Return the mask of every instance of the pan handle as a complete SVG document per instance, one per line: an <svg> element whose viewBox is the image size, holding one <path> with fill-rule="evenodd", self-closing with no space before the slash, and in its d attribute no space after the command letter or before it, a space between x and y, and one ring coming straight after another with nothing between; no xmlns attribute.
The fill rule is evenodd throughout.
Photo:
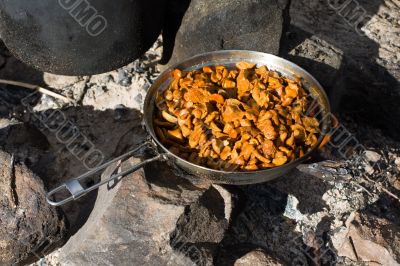
<svg viewBox="0 0 400 266"><path fill-rule="evenodd" d="M112 164L117 162L128 158L141 149L145 147L152 147L156 151L155 145L150 139L142 144L126 153L95 168L77 177L68 180L64 183L47 193L46 199L49 204L53 206L60 206L77 199L83 196L105 184L116 179L127 175L139 169L145 165L151 162L163 159L165 159L165 154L157 154L153 157L145 160L122 172L112 175L105 180L101 180L97 183L89 187L84 188L80 182L81 181L101 170L104 169ZM68 191L72 196L56 201L52 201L52 196L58 193L63 190Z"/></svg>

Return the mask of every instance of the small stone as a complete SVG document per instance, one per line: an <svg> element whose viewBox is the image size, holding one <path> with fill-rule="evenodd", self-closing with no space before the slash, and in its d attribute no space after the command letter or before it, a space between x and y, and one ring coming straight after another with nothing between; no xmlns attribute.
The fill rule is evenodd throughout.
<svg viewBox="0 0 400 266"><path fill-rule="evenodd" d="M294 196L289 194L287 199L287 203L284 214L282 214L286 217L297 221L302 219L303 215L298 209L299 200Z"/></svg>
<svg viewBox="0 0 400 266"><path fill-rule="evenodd" d="M139 104L141 105L143 101L143 97L142 94L137 94L139 95L135 96L134 100Z"/></svg>
<svg viewBox="0 0 400 266"><path fill-rule="evenodd" d="M364 152L364 155L367 160L371 162L377 162L381 159L381 155L374 151L373 151L368 150Z"/></svg>
<svg viewBox="0 0 400 266"><path fill-rule="evenodd" d="M128 75L127 71L121 69L121 70L118 71L117 82L119 84L125 87L129 86L133 83L131 83L131 79L128 76Z"/></svg>

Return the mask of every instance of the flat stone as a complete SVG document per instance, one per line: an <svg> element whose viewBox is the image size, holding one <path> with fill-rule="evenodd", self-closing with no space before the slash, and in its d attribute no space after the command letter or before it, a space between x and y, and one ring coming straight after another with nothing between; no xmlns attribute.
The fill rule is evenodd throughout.
<svg viewBox="0 0 400 266"><path fill-rule="evenodd" d="M45 191L41 179L32 173L25 165L19 164L14 165L12 157L8 153L0 152L0 193L2 196L0 200L0 219L1 223L0 232L0 265L18 265L32 262L52 251L56 247L62 246L66 231L66 227L64 218L57 210L46 202L45 195Z"/></svg>
<svg viewBox="0 0 400 266"><path fill-rule="evenodd" d="M271 0L263 1L259 0L233 1L228 0L218 1L210 1L192 0L184 16L180 27L175 39L175 45L169 65L180 61L196 54L217 50L226 49L241 49L258 51L275 54L278 54L280 45L282 30L287 20L285 10L288 0L281 1Z"/></svg>

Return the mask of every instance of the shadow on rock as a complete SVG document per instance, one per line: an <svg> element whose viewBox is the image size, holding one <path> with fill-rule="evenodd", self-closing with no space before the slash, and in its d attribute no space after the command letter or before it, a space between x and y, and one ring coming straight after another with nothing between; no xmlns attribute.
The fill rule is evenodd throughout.
<svg viewBox="0 0 400 266"><path fill-rule="evenodd" d="M69 179L80 175L86 172L91 168L123 153L142 142L145 136L145 132L141 125L141 113L136 110L124 109L99 111L87 106L81 107L69 107L61 109L30 113L29 119L24 123L16 122L0 129L1 143L2 148L8 152L15 155L17 161L24 162L42 179L46 188L51 189ZM61 207L70 224L69 233L74 234L86 221L95 203L97 192L93 191L87 196ZM101 171L83 182L83 186L89 186L100 177ZM66 194L57 197L70 196Z"/></svg>
<svg viewBox="0 0 400 266"><path fill-rule="evenodd" d="M216 188L212 186L193 204L186 206L184 213L178 219L175 230L171 235L170 245L175 250L177 250L189 258L197 265L213 265L213 258L216 254L218 246L223 239L229 224L229 218L232 210L227 206L232 205L230 194L221 187ZM229 196L224 198L224 194Z"/></svg>
<svg viewBox="0 0 400 266"><path fill-rule="evenodd" d="M328 91L334 111L347 114L361 123L368 124L381 129L395 139L399 139L398 133L400 126L392 121L400 121L400 109L396 106L400 99L400 90L399 81L389 73L387 69L378 63L380 44L366 36L359 34L355 28L348 25L346 19L351 16L357 15L353 5L357 3L365 10L367 15L359 25L357 29L370 22L370 18L377 13L380 7L384 5L384 0L378 1L348 1L340 2L336 1L334 5L344 4L338 10L347 14L343 17L328 4L334 1L317 1L304 3L300 1L292 2L291 9L291 26L285 37L281 51L281 56L287 58L303 67L316 77ZM388 65L395 68L390 61Z"/></svg>

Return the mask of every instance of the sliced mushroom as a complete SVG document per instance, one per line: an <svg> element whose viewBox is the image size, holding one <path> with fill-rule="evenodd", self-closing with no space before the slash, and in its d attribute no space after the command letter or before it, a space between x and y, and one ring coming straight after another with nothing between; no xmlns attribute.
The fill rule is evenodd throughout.
<svg viewBox="0 0 400 266"><path fill-rule="evenodd" d="M167 121L171 123L172 123L176 124L178 120L175 116L173 116L167 112L166 111L162 111L162 117Z"/></svg>

